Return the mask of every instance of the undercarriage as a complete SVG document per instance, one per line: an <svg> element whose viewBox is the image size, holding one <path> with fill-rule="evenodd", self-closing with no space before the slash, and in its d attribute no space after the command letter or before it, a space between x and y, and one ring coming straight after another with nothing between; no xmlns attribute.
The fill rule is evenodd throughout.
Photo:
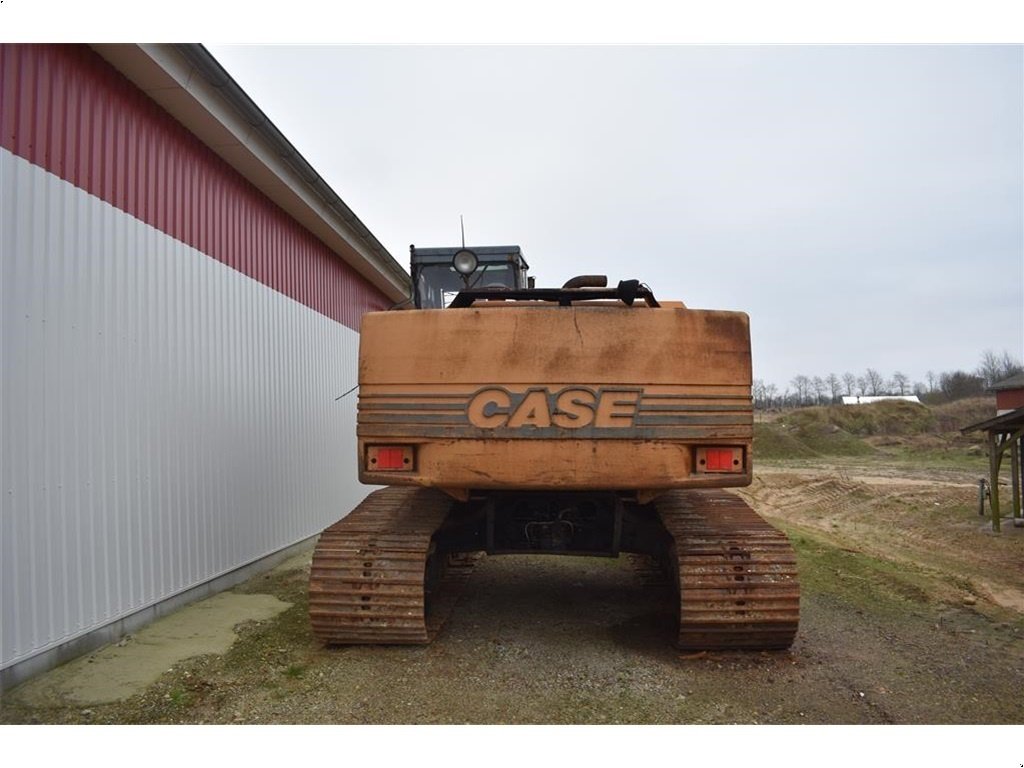
<svg viewBox="0 0 1024 768"><path fill-rule="evenodd" d="M314 552L310 582L310 616L315 635L326 644L425 644L435 638L477 560L485 554L559 554L615 557L623 553L641 555L656 566L675 588L673 608L679 613L677 646L686 650L779 649L790 647L798 625L799 595L795 554L785 535L768 524L737 496L722 490L670 491L644 506L614 493L556 492L493 493L461 503L433 488L389 487L372 493L350 514L323 532Z"/></svg>

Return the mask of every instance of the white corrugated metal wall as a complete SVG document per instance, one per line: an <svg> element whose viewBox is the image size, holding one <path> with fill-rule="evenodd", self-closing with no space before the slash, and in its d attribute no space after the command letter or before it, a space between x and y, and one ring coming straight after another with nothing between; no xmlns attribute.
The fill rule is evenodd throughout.
<svg viewBox="0 0 1024 768"><path fill-rule="evenodd" d="M334 400L357 381L357 333L176 240L6 150L0 148L0 256L2 260L2 510L0 520L1 669L307 537L342 515L367 492L356 480L354 446L355 396Z"/></svg>

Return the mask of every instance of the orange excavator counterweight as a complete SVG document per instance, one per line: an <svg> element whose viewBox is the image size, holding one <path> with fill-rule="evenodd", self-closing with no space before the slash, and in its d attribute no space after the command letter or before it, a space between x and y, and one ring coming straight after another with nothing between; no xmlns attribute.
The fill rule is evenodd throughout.
<svg viewBox="0 0 1024 768"><path fill-rule="evenodd" d="M752 404L749 323L743 312L689 309L680 302L659 303L648 288L633 279L611 288L592 275L557 289L534 289L518 246L465 249L411 249L416 309L367 314L362 323L357 431L360 481L385 486L323 533L315 551L310 584L310 614L315 634L326 643L425 643L432 638L476 559L483 554L532 553L614 556L628 552L649 559L675 584L679 617L678 645L684 649L786 648L797 629L799 594L794 553L787 539L726 489L751 483Z"/></svg>

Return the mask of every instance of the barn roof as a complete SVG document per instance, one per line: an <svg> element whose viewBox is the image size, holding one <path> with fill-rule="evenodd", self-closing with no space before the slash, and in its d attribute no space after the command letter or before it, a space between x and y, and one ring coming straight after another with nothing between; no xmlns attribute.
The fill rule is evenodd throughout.
<svg viewBox="0 0 1024 768"><path fill-rule="evenodd" d="M1024 426L1024 407L1021 407L1007 413L967 426L961 429L962 434L974 431L994 431L1000 433L1011 433Z"/></svg>
<svg viewBox="0 0 1024 768"><path fill-rule="evenodd" d="M989 389L992 391L998 391L1024 388L1024 373L1022 373L993 384Z"/></svg>
<svg viewBox="0 0 1024 768"><path fill-rule="evenodd" d="M209 52L200 44L95 44L91 47L304 227L308 229L367 280L395 302L410 296L410 278L405 270Z"/></svg>

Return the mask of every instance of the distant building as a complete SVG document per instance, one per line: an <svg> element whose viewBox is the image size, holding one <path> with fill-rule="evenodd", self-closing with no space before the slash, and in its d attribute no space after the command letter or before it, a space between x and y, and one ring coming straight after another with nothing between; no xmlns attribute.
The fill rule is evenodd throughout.
<svg viewBox="0 0 1024 768"><path fill-rule="evenodd" d="M899 400L922 404L916 395L888 395L886 396L842 396L843 405L850 405L869 404L884 401Z"/></svg>
<svg viewBox="0 0 1024 768"><path fill-rule="evenodd" d="M1024 374L1017 375L996 383L989 389L996 393L996 403L997 415L1002 415L1024 406Z"/></svg>

